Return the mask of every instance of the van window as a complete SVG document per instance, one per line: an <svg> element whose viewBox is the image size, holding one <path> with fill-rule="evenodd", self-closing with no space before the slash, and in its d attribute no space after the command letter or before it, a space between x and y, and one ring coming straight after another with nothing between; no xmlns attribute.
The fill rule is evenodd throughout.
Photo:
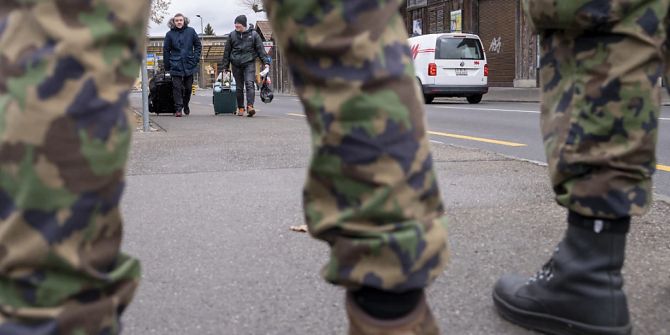
<svg viewBox="0 0 670 335"><path fill-rule="evenodd" d="M446 36L438 39L436 49L436 59L456 59L460 60L464 59L469 60L484 60L483 51L479 40L471 38L462 38L446 37Z"/></svg>

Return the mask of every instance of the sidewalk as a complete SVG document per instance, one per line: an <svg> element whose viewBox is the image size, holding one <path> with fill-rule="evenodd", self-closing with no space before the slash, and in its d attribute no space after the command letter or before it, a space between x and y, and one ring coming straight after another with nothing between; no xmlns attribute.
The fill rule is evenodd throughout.
<svg viewBox="0 0 670 335"><path fill-rule="evenodd" d="M302 223L301 192L310 152L308 128L304 119L263 112L253 119L230 116L212 116L210 107L194 106L191 116L179 119L167 116L152 118L165 132L135 133L122 209L125 220L124 250L143 260L144 275L138 294L124 317L125 334L205 334L346 334L346 320L343 305L343 291L323 282L318 273L328 254L327 246L302 233L291 232L288 227ZM491 296L492 285L502 273L519 271L529 275L538 270L551 254L565 227L565 212L554 203L545 167L478 150L435 144L433 151L441 189L445 197L450 223L451 262L445 273L430 287L429 298L444 335L532 334L501 320L494 311ZM659 200L648 215L636 221L631 233L625 271L626 286L636 334L670 334L670 205ZM279 108L284 98L280 97L264 109Z"/></svg>

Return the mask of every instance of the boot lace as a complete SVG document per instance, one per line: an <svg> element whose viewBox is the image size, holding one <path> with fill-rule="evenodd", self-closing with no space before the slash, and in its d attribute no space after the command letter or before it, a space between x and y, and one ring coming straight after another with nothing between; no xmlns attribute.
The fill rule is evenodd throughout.
<svg viewBox="0 0 670 335"><path fill-rule="evenodd" d="M536 274L529 278L527 285L538 281L549 281L553 279L554 275L554 265L555 263L553 255L548 262L544 264L542 268ZM555 247L554 255L559 252L559 247Z"/></svg>

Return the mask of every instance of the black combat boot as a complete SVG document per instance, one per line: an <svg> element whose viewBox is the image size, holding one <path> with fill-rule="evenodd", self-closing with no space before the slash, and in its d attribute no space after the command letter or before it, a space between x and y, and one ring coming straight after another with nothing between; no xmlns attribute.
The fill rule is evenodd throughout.
<svg viewBox="0 0 670 335"><path fill-rule="evenodd" d="M630 225L630 218L615 220L602 220L587 218L571 212L568 217L569 225L565 236L556 249L552 257L537 274L529 279L518 275L506 275L499 279L494 288L493 297L494 303L500 315L510 321L524 327L550 334L631 334L631 327L621 271L624 262L626 234Z"/></svg>

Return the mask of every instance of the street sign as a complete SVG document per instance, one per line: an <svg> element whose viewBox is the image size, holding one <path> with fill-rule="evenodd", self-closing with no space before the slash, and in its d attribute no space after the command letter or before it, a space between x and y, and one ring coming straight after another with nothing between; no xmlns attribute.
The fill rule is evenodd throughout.
<svg viewBox="0 0 670 335"><path fill-rule="evenodd" d="M263 45L266 53L269 54L271 53L272 49L274 46L274 42L270 41L271 42L263 42Z"/></svg>
<svg viewBox="0 0 670 335"><path fill-rule="evenodd" d="M155 54L150 53L148 54L147 55L147 69L149 70L153 70L155 67L156 63L156 59Z"/></svg>

